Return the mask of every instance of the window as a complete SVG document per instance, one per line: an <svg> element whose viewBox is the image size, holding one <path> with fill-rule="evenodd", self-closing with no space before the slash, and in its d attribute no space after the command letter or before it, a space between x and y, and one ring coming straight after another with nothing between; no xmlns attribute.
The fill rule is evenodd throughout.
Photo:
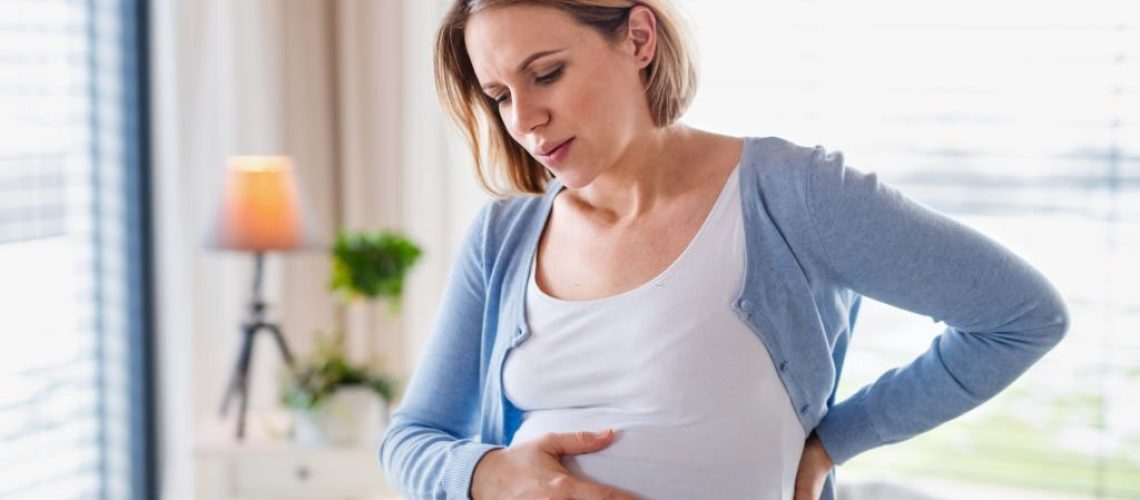
<svg viewBox="0 0 1140 500"><path fill-rule="evenodd" d="M1140 416L1140 292L1140 156L1140 2L1110 0L921 2L898 0L846 2L835 0L741 2L726 0L686 0L679 3L693 23L702 58L700 93L686 120L696 126L743 135L775 135L803 145L843 151L850 166L880 173L880 179L912 197L997 239L1041 270L1063 292L1073 317L1069 337L1005 392L968 414L911 440L869 451L838 469L840 481L860 478L905 483L943 498L1140 498ZM945 327L929 319L865 299L836 399L844 399L888 369L910 362Z"/></svg>
<svg viewBox="0 0 1140 500"><path fill-rule="evenodd" d="M0 354L0 498L151 498L155 497L149 325L149 269L145 119L145 40L141 35L145 11L129 0L11 0L0 3L0 302L4 344Z"/></svg>

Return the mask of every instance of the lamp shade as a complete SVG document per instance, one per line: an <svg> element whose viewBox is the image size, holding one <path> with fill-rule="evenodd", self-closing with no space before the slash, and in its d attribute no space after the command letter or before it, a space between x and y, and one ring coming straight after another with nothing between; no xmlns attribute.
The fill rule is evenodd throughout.
<svg viewBox="0 0 1140 500"><path fill-rule="evenodd" d="M253 251L286 250L313 246L315 233L304 208L293 173L291 159L286 156L233 156L228 159L224 186L216 223L208 239L208 245L217 248Z"/></svg>

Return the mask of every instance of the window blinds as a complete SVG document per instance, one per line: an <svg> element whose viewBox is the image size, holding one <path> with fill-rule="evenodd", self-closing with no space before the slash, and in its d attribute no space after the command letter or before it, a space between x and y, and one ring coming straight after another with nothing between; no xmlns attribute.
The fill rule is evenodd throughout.
<svg viewBox="0 0 1140 500"><path fill-rule="evenodd" d="M142 498L146 489L145 459L151 430L144 383L145 272L143 204L145 190L139 154L140 147L137 13L132 2L112 0L8 0L0 3L0 278L0 305L5 344L0 349L0 471L0 498Z"/></svg>

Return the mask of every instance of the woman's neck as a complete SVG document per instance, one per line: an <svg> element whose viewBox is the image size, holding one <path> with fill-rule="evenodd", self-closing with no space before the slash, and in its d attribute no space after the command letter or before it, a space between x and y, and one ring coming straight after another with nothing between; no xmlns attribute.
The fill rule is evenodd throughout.
<svg viewBox="0 0 1140 500"><path fill-rule="evenodd" d="M662 128L654 128L634 140L619 158L588 185L572 191L577 203L601 216L603 220L611 220L615 223L625 220L636 219L653 210L658 204L663 203L685 191L688 180L680 168L679 159L687 155L683 154L694 137L694 131L683 125L677 124Z"/></svg>
<svg viewBox="0 0 1140 500"><path fill-rule="evenodd" d="M659 206L677 199L708 178L709 174L703 166L708 166L710 157L717 155L718 146L726 146L728 141L737 142L735 138L713 134L680 124L675 124L664 128L654 128L643 136L636 139L618 160L588 185L570 192L572 201L582 209L590 211L598 220L615 225L624 225L636 221Z"/></svg>

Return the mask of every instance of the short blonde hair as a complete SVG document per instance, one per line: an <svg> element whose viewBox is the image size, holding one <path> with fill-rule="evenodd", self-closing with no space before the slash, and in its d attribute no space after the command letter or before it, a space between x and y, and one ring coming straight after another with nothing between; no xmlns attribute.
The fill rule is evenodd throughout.
<svg viewBox="0 0 1140 500"><path fill-rule="evenodd" d="M569 14L582 24L594 29L607 39L615 42L625 36L631 9L639 5L649 8L656 16L657 42L654 58L643 71L646 94L653 123L660 128L672 124L685 112L695 95L697 82L696 56L681 17L666 0L456 0L446 14L437 33L434 59L436 92L445 111L461 128L470 146L480 184L489 193L496 196L543 193L553 175L510 136L493 102L483 94L466 49L464 29L471 15L487 9L520 4L542 5L557 8ZM500 188L502 180L506 180L506 189Z"/></svg>

